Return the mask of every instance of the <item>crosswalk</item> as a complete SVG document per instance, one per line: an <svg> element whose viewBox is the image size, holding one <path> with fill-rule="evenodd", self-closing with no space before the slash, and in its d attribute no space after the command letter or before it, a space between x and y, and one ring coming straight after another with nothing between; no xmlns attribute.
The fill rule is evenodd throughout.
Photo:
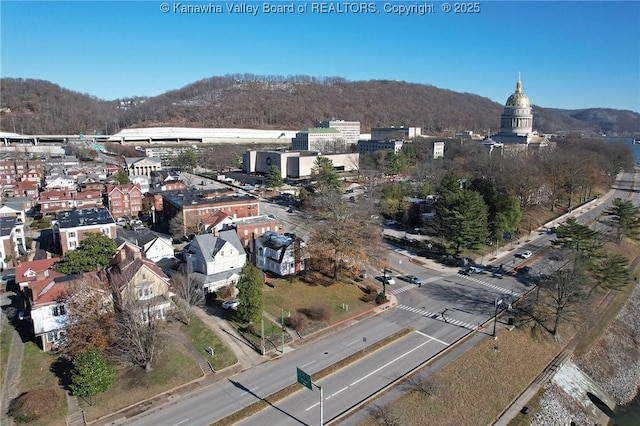
<svg viewBox="0 0 640 426"><path fill-rule="evenodd" d="M502 293L503 293L508 290L500 286L486 282L471 276L460 274L458 272L457 277L458 277L477 283L489 288L500 291ZM512 290L510 293L515 297L513 298L518 298L522 295L520 293Z"/></svg>
<svg viewBox="0 0 640 426"><path fill-rule="evenodd" d="M424 310L401 304L396 307L422 316L454 325L465 328L471 330L476 330L478 325L471 324L445 315Z"/></svg>
<svg viewBox="0 0 640 426"><path fill-rule="evenodd" d="M394 288L390 290L388 290L390 293L396 295L410 290L414 288L417 288L417 286L413 284L409 284L399 288Z"/></svg>

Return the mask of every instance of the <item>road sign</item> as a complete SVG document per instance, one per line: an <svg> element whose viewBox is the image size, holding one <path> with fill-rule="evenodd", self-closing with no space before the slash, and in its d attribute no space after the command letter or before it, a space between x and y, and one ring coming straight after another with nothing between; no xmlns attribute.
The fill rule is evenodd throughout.
<svg viewBox="0 0 640 426"><path fill-rule="evenodd" d="M385 268L384 271L386 274L391 274L394 272L391 269L387 268Z"/></svg>
<svg viewBox="0 0 640 426"><path fill-rule="evenodd" d="M311 377L310 375L299 368L297 368L297 382L306 387L310 390L313 390Z"/></svg>

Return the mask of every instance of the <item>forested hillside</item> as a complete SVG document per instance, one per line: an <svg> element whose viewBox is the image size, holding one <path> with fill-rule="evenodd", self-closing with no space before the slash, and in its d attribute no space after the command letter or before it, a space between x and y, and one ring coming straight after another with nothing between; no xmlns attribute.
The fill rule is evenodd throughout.
<svg viewBox="0 0 640 426"><path fill-rule="evenodd" d="M205 79L155 97L106 101L65 89L47 81L5 78L0 81L1 108L0 123L2 131L14 131L29 134L58 133L114 133L122 128L156 126L221 127L297 129L313 126L314 120L339 119L361 121L363 134L369 132L371 127L398 126L420 126L426 134L447 135L464 130L473 130L479 133L497 130L503 105L477 95L455 92L421 84L383 80L350 82L338 77L320 79L306 76L256 76L245 73ZM631 134L640 130L640 113L608 109L565 110L534 107L534 127L543 132L574 132Z"/></svg>

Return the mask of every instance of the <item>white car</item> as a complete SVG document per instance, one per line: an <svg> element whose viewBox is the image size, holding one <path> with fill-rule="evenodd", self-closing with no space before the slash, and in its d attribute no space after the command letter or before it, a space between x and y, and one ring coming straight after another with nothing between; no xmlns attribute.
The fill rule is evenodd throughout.
<svg viewBox="0 0 640 426"><path fill-rule="evenodd" d="M385 277L387 278L383 278L384 282L388 285L394 285L395 283L395 281L393 277Z"/></svg>
<svg viewBox="0 0 640 426"><path fill-rule="evenodd" d="M532 252L530 251L525 251L520 254L520 256L521 258L526 259L530 258L532 256Z"/></svg>
<svg viewBox="0 0 640 426"><path fill-rule="evenodd" d="M222 303L222 308L227 309L235 309L239 306L240 302L240 300L238 299L231 299L233 300L228 300Z"/></svg>

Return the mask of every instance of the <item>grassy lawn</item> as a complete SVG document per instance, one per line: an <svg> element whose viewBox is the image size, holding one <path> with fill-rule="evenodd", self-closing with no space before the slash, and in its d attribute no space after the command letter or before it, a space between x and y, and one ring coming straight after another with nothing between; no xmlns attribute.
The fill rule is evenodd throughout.
<svg viewBox="0 0 640 426"><path fill-rule="evenodd" d="M32 342L26 342L24 348L21 373L20 378L20 394L26 392L37 389L50 389L55 390L56 396L56 401L48 401L51 406L53 411L48 412L45 418L28 423L31 425L56 425L65 424L65 420L67 412L66 398L65 393L60 386L58 377L51 370L51 366L57 359L57 355L47 352L42 352L38 346Z"/></svg>
<svg viewBox="0 0 640 426"><path fill-rule="evenodd" d="M513 331L499 330L497 341L488 336L454 361L433 375L430 379L437 389L430 398L414 390L394 401L385 408L390 415L400 420L397 424L480 425L492 424L505 407L526 388L559 352L562 347L548 334L534 338L528 329L514 329ZM360 423L363 426L371 426L379 424L373 416ZM567 329L563 335L569 338L571 331Z"/></svg>
<svg viewBox="0 0 640 426"><path fill-rule="evenodd" d="M177 343L173 343L168 346L166 351L154 364L154 369L147 374L142 368L135 367L119 370L116 376L116 380L107 392L97 395L93 399L93 405L89 406L83 399L79 398L80 405L86 412L87 420L91 421L129 406L133 404L154 396L202 376L202 372L198 364L188 352L185 347Z"/></svg>
<svg viewBox="0 0 640 426"><path fill-rule="evenodd" d="M2 328L0 330L0 389L2 389L3 382L5 375L5 366L7 365L10 348L14 329L12 325L10 325L8 320L5 318ZM2 312L0 315L4 315Z"/></svg>
<svg viewBox="0 0 640 426"><path fill-rule="evenodd" d="M182 325L181 330L191 341L194 347L201 353L204 358L209 359L215 370L219 370L237 363L237 359L233 352L223 343L219 336L203 323L195 314L191 319L190 326ZM212 346L215 357L211 358L210 354L205 350Z"/></svg>
<svg viewBox="0 0 640 426"><path fill-rule="evenodd" d="M329 313L328 323L333 324L363 312L374 307L374 305L362 301L363 291L359 286L352 282L347 283L339 282L326 286L308 284L298 279L290 280L281 279L273 281L276 288L264 287L264 309L274 317L281 318L284 308L284 315L295 312L300 309L318 306L327 306Z"/></svg>

